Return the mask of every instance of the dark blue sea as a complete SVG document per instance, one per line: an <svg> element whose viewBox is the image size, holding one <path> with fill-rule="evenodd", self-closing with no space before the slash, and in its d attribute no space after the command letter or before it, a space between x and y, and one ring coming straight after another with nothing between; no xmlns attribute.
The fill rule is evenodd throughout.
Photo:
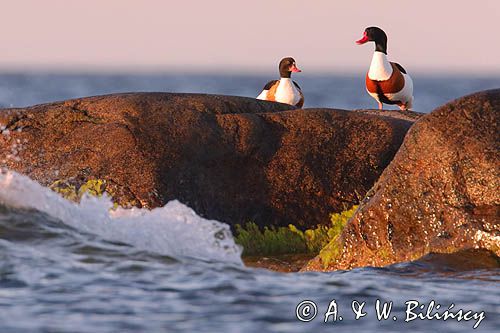
<svg viewBox="0 0 500 333"><path fill-rule="evenodd" d="M75 74L11 73L9 74L0 74L0 107L24 106L78 97L97 95L119 92L151 91L180 92L190 92L233 95L252 97L257 96L263 87L273 76L230 74L142 74ZM378 104L365 92L364 73L353 75L295 75L294 79L301 87L305 96L305 107L323 107L349 109L376 108ZM438 106L458 97L482 90L500 87L500 77L438 76L433 77L412 75L414 81L415 111L429 112Z"/></svg>
<svg viewBox="0 0 500 333"><path fill-rule="evenodd" d="M222 221L206 220L177 200L157 209L110 210L112 205L108 198L84 198L80 204L67 201L27 177L4 169L0 174L0 333L41 332L361 332L500 332L500 269L472 269L450 265L441 267L422 261L381 268L366 268L336 272L282 273L246 267L241 259L241 248L235 245L229 227ZM17 107L78 97L130 91L198 92L255 97L270 77L245 75L171 74L18 74L0 74L0 106ZM303 76L295 77L305 93L306 107L326 107L350 109L375 108L377 104L365 93L363 76ZM500 79L459 76L430 77L414 75L416 111L427 112L452 99L477 91L500 87ZM376 302L392 307L387 319L377 319ZM438 319L446 310L456 318ZM325 324L325 314L330 306L332 313Z"/></svg>

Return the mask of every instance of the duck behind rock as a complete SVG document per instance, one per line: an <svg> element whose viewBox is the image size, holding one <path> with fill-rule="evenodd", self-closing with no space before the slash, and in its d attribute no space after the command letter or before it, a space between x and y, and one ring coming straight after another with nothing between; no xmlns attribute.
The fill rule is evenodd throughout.
<svg viewBox="0 0 500 333"><path fill-rule="evenodd" d="M366 76L366 88L368 92L379 104L379 109L382 109L383 104L387 104L398 105L401 110L410 110L413 106L413 82L411 78L403 67L397 63L389 62L387 58L387 36L383 30L377 27L370 27L365 29L363 37L356 42L359 46L368 42L375 42L376 47L369 70Z"/></svg>
<svg viewBox="0 0 500 333"><path fill-rule="evenodd" d="M290 57L282 59L279 64L280 79L270 81L264 86L263 90L256 99L272 101L289 104L299 107L302 107L304 103L304 97L298 84L291 79L291 72L301 72L300 68L297 68L295 60Z"/></svg>

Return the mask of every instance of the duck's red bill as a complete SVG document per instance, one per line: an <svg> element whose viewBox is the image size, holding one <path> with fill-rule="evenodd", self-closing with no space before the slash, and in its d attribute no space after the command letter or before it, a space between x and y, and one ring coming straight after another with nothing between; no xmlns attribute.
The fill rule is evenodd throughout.
<svg viewBox="0 0 500 333"><path fill-rule="evenodd" d="M294 65L293 65L290 70L292 71L290 72L301 72L301 70Z"/></svg>
<svg viewBox="0 0 500 333"><path fill-rule="evenodd" d="M355 42L359 45L361 45L369 41L369 39L365 32L364 36L359 40L358 40Z"/></svg>

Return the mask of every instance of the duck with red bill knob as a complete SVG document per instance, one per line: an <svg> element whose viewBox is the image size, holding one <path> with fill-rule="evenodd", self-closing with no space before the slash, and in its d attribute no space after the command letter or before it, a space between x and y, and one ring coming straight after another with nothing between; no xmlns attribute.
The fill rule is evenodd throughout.
<svg viewBox="0 0 500 333"><path fill-rule="evenodd" d="M413 106L413 81L406 71L400 64L388 61L387 54L387 35L383 30L377 27L369 27L365 29L363 37L355 42L360 45L370 42L375 42L375 50L372 59L371 64L366 76L366 88L368 92L378 103L379 109L382 109L384 104L398 105L401 110L410 110Z"/></svg>
<svg viewBox="0 0 500 333"><path fill-rule="evenodd" d="M296 106L300 108L304 105L304 98L301 89L297 83L291 80L291 73L297 73L302 71L297 66L295 60L290 57L282 59L279 64L280 79L270 81L264 86L263 90L256 99L280 102Z"/></svg>

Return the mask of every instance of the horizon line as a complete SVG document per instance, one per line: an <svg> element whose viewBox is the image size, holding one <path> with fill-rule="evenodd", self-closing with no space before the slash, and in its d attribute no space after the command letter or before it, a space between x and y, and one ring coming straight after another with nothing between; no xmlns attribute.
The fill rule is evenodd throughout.
<svg viewBox="0 0 500 333"><path fill-rule="evenodd" d="M26 74L83 75L174 75L232 75L253 76L272 75L277 74L277 70L270 70L260 66L254 69L229 67L222 68L218 67L211 67L175 66L175 69L171 69L164 66L102 66L98 65L84 66L0 66L0 75L11 74ZM440 70L436 68L428 69L416 68L408 73L412 75L421 76L466 76L486 78L492 78L500 76L500 69L486 69L480 70L444 68ZM352 68L340 69L332 68L320 70L316 68L311 69L295 76L298 80L301 76L326 76L330 75L347 76L356 76L361 73L364 75L368 69L364 67L362 68Z"/></svg>

